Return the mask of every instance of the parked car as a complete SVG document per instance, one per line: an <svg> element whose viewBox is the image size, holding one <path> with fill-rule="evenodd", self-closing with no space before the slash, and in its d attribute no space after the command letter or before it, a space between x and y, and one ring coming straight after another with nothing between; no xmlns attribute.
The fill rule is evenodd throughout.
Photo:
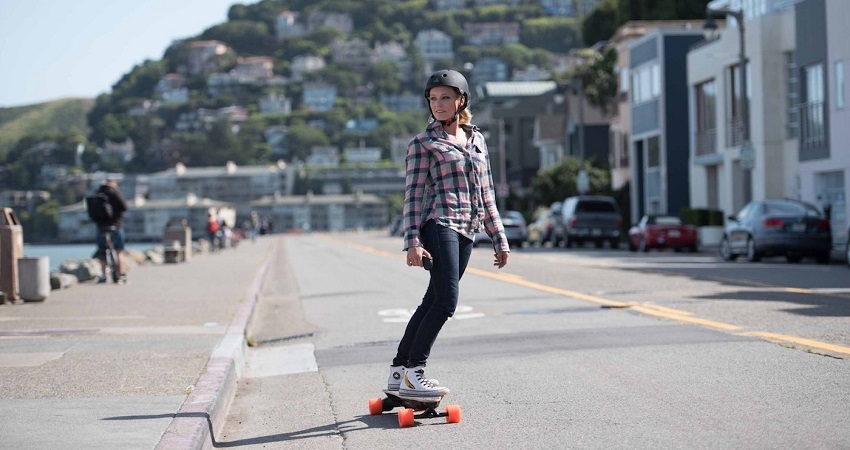
<svg viewBox="0 0 850 450"><path fill-rule="evenodd" d="M688 224L679 216L668 214L662 215L644 215L638 223L630 228L628 232L630 250L645 252L653 248L672 248L676 251L687 249L695 253L698 249L698 236L697 229L694 225Z"/></svg>
<svg viewBox="0 0 850 450"><path fill-rule="evenodd" d="M528 225L528 239L529 245L534 245L543 246L547 242L553 242L553 236L554 226L559 219L561 212L561 202L555 202L548 208L542 207L535 212L534 221Z"/></svg>
<svg viewBox="0 0 850 450"><path fill-rule="evenodd" d="M523 243L528 240L528 231L525 219L519 211L505 211L500 214L502 223L505 229L505 233L508 240L509 244L512 249L517 249L521 248ZM483 229L482 231L476 234L473 246L474 247L482 243L492 243L491 239Z"/></svg>
<svg viewBox="0 0 850 450"><path fill-rule="evenodd" d="M845 257L848 267L850 267L850 228L848 228L847 237L847 241L845 247Z"/></svg>
<svg viewBox="0 0 850 450"><path fill-rule="evenodd" d="M605 241L609 242L611 248L618 248L619 244L622 221L618 205L613 197L598 195L583 195L566 198L562 203L561 215L554 229L555 238L558 243L564 242L568 248L573 245L582 245L588 241L594 242L597 248L601 248Z"/></svg>
<svg viewBox="0 0 850 450"><path fill-rule="evenodd" d="M729 216L720 245L720 255L722 259L729 261L736 259L739 255L745 255L748 261L757 262L764 256L785 256L789 263L798 263L806 256L815 257L818 263L825 264L829 262L832 242L829 220L813 205L794 200L779 200L769 199L749 202L736 216Z"/></svg>

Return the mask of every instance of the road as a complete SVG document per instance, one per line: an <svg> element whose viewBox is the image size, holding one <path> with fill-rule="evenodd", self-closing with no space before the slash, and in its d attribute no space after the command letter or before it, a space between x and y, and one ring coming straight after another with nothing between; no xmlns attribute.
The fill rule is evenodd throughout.
<svg viewBox="0 0 850 450"><path fill-rule="evenodd" d="M253 344L223 431L214 436L219 447L350 449L394 449L402 446L462 448L850 448L850 273L844 265L720 262L710 254L638 253L589 249L526 249L514 251L505 270L493 269L491 250L477 247L461 286L460 309L444 328L432 352L426 374L452 389L445 401L463 406L463 423L447 425L440 419L422 419L414 429L398 429L395 415L368 416L367 400L381 395L391 359L407 318L427 286L427 271L405 266L400 239L377 233L291 235L284 240L258 306L249 338Z"/></svg>

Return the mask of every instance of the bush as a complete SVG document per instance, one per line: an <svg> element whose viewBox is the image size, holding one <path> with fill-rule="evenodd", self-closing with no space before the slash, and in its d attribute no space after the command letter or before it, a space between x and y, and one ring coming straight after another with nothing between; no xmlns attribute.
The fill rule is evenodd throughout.
<svg viewBox="0 0 850 450"><path fill-rule="evenodd" d="M681 217L688 223L698 226L724 226L724 220L723 211L714 209L702 208L681 208L680 213Z"/></svg>

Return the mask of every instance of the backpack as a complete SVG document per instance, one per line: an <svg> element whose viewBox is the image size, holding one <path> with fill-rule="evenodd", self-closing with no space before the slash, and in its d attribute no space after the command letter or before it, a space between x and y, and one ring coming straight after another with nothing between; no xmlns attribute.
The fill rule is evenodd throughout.
<svg viewBox="0 0 850 450"><path fill-rule="evenodd" d="M95 224L102 225L111 224L114 220L114 215L113 208L108 195L101 192L96 193L96 194L86 197L86 206L89 217Z"/></svg>

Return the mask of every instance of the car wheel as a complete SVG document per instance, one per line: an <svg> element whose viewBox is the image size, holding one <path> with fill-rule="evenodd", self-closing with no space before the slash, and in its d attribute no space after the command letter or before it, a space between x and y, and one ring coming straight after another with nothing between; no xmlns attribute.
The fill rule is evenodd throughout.
<svg viewBox="0 0 850 450"><path fill-rule="evenodd" d="M816 256L816 262L819 264L828 264L830 261L831 257L830 252L824 252L817 255Z"/></svg>
<svg viewBox="0 0 850 450"><path fill-rule="evenodd" d="M611 249L618 250L619 248L619 240L614 239L610 241L610 245L609 245Z"/></svg>
<svg viewBox="0 0 850 450"><path fill-rule="evenodd" d="M727 261L734 261L738 255L732 253L731 246L727 237L725 235L721 241L719 249L720 256L722 260Z"/></svg>
<svg viewBox="0 0 850 450"><path fill-rule="evenodd" d="M603 247L604 245L604 241L600 240L596 240L594 243L595 247L599 249Z"/></svg>
<svg viewBox="0 0 850 450"><path fill-rule="evenodd" d="M788 263L800 263L803 259L802 255L798 254L790 253L786 255L786 259Z"/></svg>
<svg viewBox="0 0 850 450"><path fill-rule="evenodd" d="M747 241L747 252L746 257L749 262L759 262L761 259L761 254L757 251L755 241L750 236Z"/></svg>

